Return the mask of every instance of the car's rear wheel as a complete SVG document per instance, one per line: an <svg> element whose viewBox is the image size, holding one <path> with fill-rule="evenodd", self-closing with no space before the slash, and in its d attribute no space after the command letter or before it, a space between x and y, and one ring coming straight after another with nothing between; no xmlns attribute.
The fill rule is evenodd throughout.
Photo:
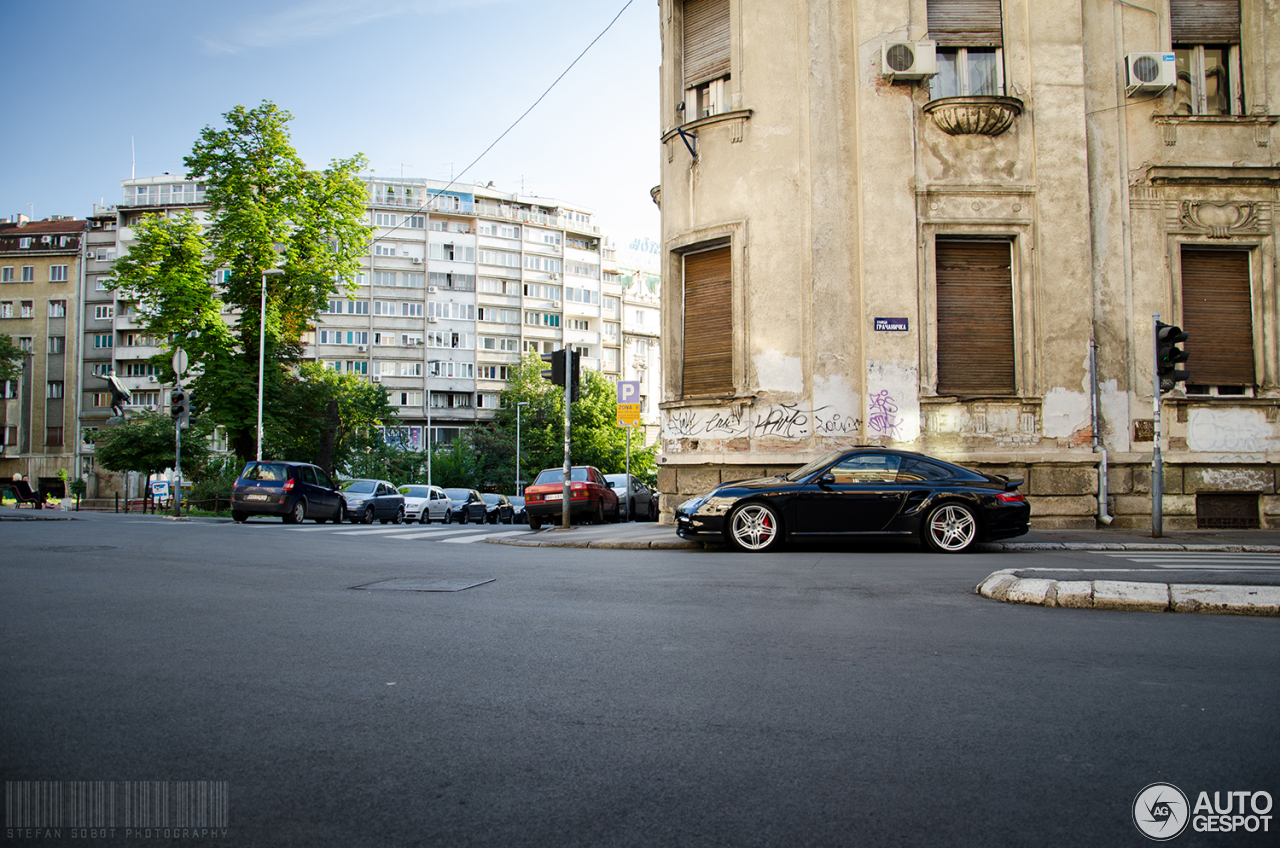
<svg viewBox="0 0 1280 848"><path fill-rule="evenodd" d="M405 506L399 506L395 515L392 520L393 523L398 525L405 523Z"/></svg>
<svg viewBox="0 0 1280 848"><path fill-rule="evenodd" d="M300 524L304 521L306 513L306 504L300 497L294 504L288 513L283 516L284 523L291 524Z"/></svg>
<svg viewBox="0 0 1280 848"><path fill-rule="evenodd" d="M452 509L446 510L446 514L442 522L447 525L452 524L453 520L453 514Z"/></svg>
<svg viewBox="0 0 1280 848"><path fill-rule="evenodd" d="M971 508L959 503L945 503L936 507L929 513L924 526L924 538L928 547L937 552L950 553L960 553L971 547L977 539L978 525L976 517Z"/></svg>
<svg viewBox="0 0 1280 848"><path fill-rule="evenodd" d="M592 519L592 523L598 525L603 525L605 522L605 515L602 500L598 500L597 503L595 513Z"/></svg>
<svg viewBox="0 0 1280 848"><path fill-rule="evenodd" d="M776 549L781 542L781 526L778 514L773 508L764 503L752 502L740 507L732 513L729 519L729 541L738 549L745 552L764 552Z"/></svg>

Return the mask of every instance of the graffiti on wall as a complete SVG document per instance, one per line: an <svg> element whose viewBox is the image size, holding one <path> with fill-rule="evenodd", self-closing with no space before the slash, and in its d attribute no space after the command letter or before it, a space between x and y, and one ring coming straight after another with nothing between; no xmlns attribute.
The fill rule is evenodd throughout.
<svg viewBox="0 0 1280 848"><path fill-rule="evenodd" d="M729 410L707 410L682 409L669 411L664 434L669 438L696 438L729 439L747 435L750 429L750 424L745 415L738 415Z"/></svg>
<svg viewBox="0 0 1280 848"><path fill-rule="evenodd" d="M870 396L869 401L871 412L867 422L869 431L873 434L883 435L895 440L902 440L901 428L905 420L897 415L899 406L888 390L882 390Z"/></svg>
<svg viewBox="0 0 1280 848"><path fill-rule="evenodd" d="M860 434L862 422L858 416L825 406L810 410L795 404L770 404L753 412L736 413L729 409L685 409L671 410L666 413L664 437L668 439L733 439L749 435L760 438L803 440L815 435L837 437L855 437Z"/></svg>
<svg viewBox="0 0 1280 848"><path fill-rule="evenodd" d="M1280 442L1276 435L1274 427L1266 423L1263 412L1259 410L1230 410L1194 409L1190 412L1188 423L1188 445L1192 450L1208 452L1261 452L1276 449Z"/></svg>

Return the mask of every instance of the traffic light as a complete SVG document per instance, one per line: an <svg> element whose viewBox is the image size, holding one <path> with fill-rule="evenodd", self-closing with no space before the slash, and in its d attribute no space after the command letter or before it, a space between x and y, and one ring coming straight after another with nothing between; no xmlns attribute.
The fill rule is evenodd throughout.
<svg viewBox="0 0 1280 848"><path fill-rule="evenodd" d="M575 350L571 352L571 361L568 392L571 403L579 400L580 390L580 364L581 352Z"/></svg>
<svg viewBox="0 0 1280 848"><path fill-rule="evenodd" d="M171 416L180 428L185 429L189 426L191 395L182 388L176 388L171 393Z"/></svg>
<svg viewBox="0 0 1280 848"><path fill-rule="evenodd" d="M541 370L541 376L545 379L551 380L556 386L565 386L565 350L561 349L554 352L540 355L543 361L550 364L550 368Z"/></svg>
<svg viewBox="0 0 1280 848"><path fill-rule="evenodd" d="M1156 365L1159 378L1161 393L1173 390L1178 382L1185 382L1190 376L1189 372L1178 368L1180 364L1187 361L1190 356L1177 346L1188 340L1189 335L1180 328L1156 321Z"/></svg>

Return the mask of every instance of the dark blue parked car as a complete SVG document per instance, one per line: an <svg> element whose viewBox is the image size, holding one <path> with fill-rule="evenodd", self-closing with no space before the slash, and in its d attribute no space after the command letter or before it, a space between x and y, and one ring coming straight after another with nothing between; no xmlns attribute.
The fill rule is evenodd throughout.
<svg viewBox="0 0 1280 848"><path fill-rule="evenodd" d="M267 461L252 461L247 464L234 484L231 513L234 521L241 522L254 515L280 516L285 523L296 524L309 517L320 523L327 521L340 522L343 516L343 499L327 473L318 467L308 463L271 460Z"/></svg>

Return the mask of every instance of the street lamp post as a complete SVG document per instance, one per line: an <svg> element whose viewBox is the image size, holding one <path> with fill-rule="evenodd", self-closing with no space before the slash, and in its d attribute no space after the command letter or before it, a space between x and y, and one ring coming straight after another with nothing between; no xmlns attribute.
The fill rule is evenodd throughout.
<svg viewBox="0 0 1280 848"><path fill-rule="evenodd" d="M515 487L517 496L523 494L522 486L521 457L521 441L520 437L521 419L521 407L529 405L529 402L525 401L516 403L517 413L517 444L516 467L516 474Z"/></svg>
<svg viewBox="0 0 1280 848"><path fill-rule="evenodd" d="M426 444L428 467L428 486L432 486L432 430L431 413L432 403L430 387L431 368L442 360L426 360L425 383L425 397L427 425Z"/></svg>
<svg viewBox="0 0 1280 848"><path fill-rule="evenodd" d="M262 456L263 408L263 397L265 346L266 290L267 276L282 276L285 272L280 269L268 269L263 272L261 284L258 383L257 410L257 438L256 459L261 462Z"/></svg>

